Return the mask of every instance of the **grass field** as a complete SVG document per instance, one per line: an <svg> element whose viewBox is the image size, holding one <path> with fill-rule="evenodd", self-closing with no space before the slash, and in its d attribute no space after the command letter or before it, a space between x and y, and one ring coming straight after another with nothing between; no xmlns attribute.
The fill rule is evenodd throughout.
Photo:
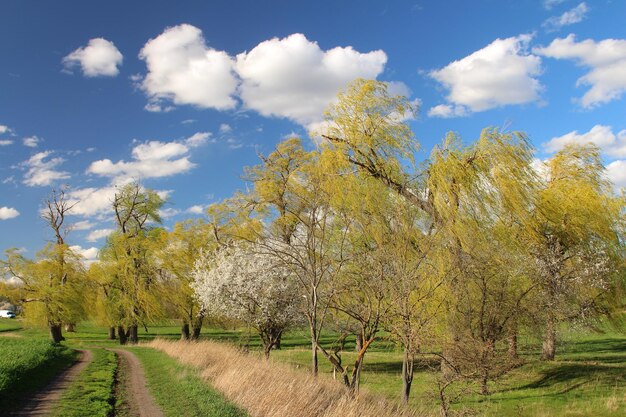
<svg viewBox="0 0 626 417"><path fill-rule="evenodd" d="M44 386L57 374L75 360L75 351L63 346L55 346L45 339L41 338L26 338L0 337L0 410L10 409L19 403L31 393Z"/></svg>
<svg viewBox="0 0 626 417"><path fill-rule="evenodd" d="M162 352L153 349L139 348L129 348L141 361L149 387L157 402L166 416L171 417L245 417L246 413L238 409L225 400L223 396L207 385L198 375L197 371L189 367L182 365Z"/></svg>
<svg viewBox="0 0 626 417"><path fill-rule="evenodd" d="M489 386L493 394L487 397L478 394L466 385L453 386L450 392L453 394L463 388L464 393L453 404L453 408L488 416L518 415L523 416L605 416L626 415L626 334L606 326L594 331L581 328L573 330L562 329L556 361L549 363L538 361L539 341L530 334L520 339L520 352L525 364ZM362 388L396 401L400 395L401 384L400 375L402 354L400 350L384 338L374 343L366 356L362 380ZM295 331L285 334L281 351L272 351L272 360L289 363L304 372L308 369L310 358L307 332ZM414 380L411 401L413 407L438 412L434 386L437 373L426 367L417 372ZM77 347L104 346L118 346L116 341L106 341L106 329L87 323L78 326L78 332L65 334L68 346ZM245 330L230 330L204 328L201 337L250 347L254 355L259 346L258 337ZM178 339L180 327L171 323L140 330L140 340L147 341L156 337ZM168 372L175 368L175 363L170 363L145 349L132 348L140 357L148 370L153 362ZM46 338L46 333L38 329L23 329L17 333L30 339ZM350 340L343 355L344 363L350 363L354 356L353 349L354 343ZM331 370L329 363L320 357L321 372L330 376ZM160 388L173 390L176 385L187 386L185 380ZM326 345L332 343L335 335L327 334L323 340Z"/></svg>

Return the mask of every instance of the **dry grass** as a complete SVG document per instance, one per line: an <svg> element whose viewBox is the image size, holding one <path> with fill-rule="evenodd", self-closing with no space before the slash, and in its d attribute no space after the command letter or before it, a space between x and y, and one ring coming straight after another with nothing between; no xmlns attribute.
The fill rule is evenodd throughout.
<svg viewBox="0 0 626 417"><path fill-rule="evenodd" d="M294 369L288 365L263 360L255 355L241 353L229 345L206 341L195 343L191 342L169 341L157 339L147 345L158 349L183 363L200 369L204 378L216 389L232 402L248 411L252 417L284 417L288 416L309 417L415 417L425 415L362 391L357 398L350 398L343 386L339 383L321 375L317 378L303 371Z"/></svg>

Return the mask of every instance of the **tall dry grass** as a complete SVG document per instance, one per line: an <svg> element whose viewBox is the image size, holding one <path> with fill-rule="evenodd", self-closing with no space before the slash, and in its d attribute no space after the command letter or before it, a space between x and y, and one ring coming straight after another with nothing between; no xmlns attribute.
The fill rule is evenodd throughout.
<svg viewBox="0 0 626 417"><path fill-rule="evenodd" d="M232 402L246 410L253 417L415 417L425 415L360 390L358 398L351 398L340 383L322 375L316 378L310 374L294 368L288 365L264 360L257 356L242 353L228 345L209 341L197 342L168 341L157 339L147 345L164 352L183 363L201 370L202 376L216 389Z"/></svg>

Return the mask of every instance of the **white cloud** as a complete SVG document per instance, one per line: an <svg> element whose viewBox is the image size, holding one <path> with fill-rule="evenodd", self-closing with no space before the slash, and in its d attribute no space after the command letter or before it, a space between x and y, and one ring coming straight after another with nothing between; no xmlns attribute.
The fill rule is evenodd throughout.
<svg viewBox="0 0 626 417"><path fill-rule="evenodd" d="M577 86L586 85L591 87L580 99L580 103L583 107L588 108L620 98L626 90L626 39L606 39L598 42L588 39L577 43L575 35L571 34L567 37L553 40L549 46L532 49L537 54L557 59L566 59L575 61L578 65L589 68L589 72L584 75L577 80Z"/></svg>
<svg viewBox="0 0 626 417"><path fill-rule="evenodd" d="M550 10L554 7L559 5L569 0L543 0L543 5L545 9Z"/></svg>
<svg viewBox="0 0 626 417"><path fill-rule="evenodd" d="M74 230L88 230L92 228L96 225L92 223L89 221L85 220L83 221L79 221L71 225L71 229Z"/></svg>
<svg viewBox="0 0 626 417"><path fill-rule="evenodd" d="M80 66L84 76L88 77L109 76L115 76L119 74L118 66L122 65L123 55L112 42L102 38L94 38L89 41L87 46L81 47L72 52L63 59L63 63L67 72L76 66Z"/></svg>
<svg viewBox="0 0 626 417"><path fill-rule="evenodd" d="M12 131L8 126L0 124L0 134L8 133Z"/></svg>
<svg viewBox="0 0 626 417"><path fill-rule="evenodd" d="M203 214L206 208L206 206L200 205L193 205L186 210L186 213L195 214Z"/></svg>
<svg viewBox="0 0 626 417"><path fill-rule="evenodd" d="M242 81L239 91L245 106L258 112L262 115L287 118L305 126L321 120L325 109L336 97L337 93L356 77L375 78L381 74L387 61L387 56L381 49L367 53L361 53L350 47L338 47L325 51L320 48L316 42L310 42L303 34L293 34L283 39L274 38L260 43L250 51L238 54L236 60L236 70Z"/></svg>
<svg viewBox="0 0 626 417"><path fill-rule="evenodd" d="M188 146L192 148L201 146L207 143L212 134L209 132L198 132L193 135L185 139L184 143Z"/></svg>
<svg viewBox="0 0 626 417"><path fill-rule="evenodd" d="M0 208L0 220L5 220L9 219L14 218L20 215L19 211L13 208L12 208L4 206Z"/></svg>
<svg viewBox="0 0 626 417"><path fill-rule="evenodd" d="M146 62L148 72L140 85L149 97L152 111L162 109L161 101L170 101L178 105L193 105L204 108L213 108L222 110L235 108L236 102L233 96L237 87L237 80L233 70L233 60L227 53L210 48L206 44L201 30L188 24L168 28L160 35L146 43L138 56Z"/></svg>
<svg viewBox="0 0 626 417"><path fill-rule="evenodd" d="M117 188L114 186L106 186L108 187L96 188L87 188L72 190L67 193L68 203L74 205L71 212L72 215L86 216L86 217L103 215L110 212L112 209L112 204Z"/></svg>
<svg viewBox="0 0 626 417"><path fill-rule="evenodd" d="M132 151L133 160L129 161L119 161L114 163L109 159L105 159L92 162L86 172L101 176L112 177L120 179L129 178L139 179L140 178L155 178L164 177L186 172L196 166L190 161L188 157L189 146L178 142L171 142L149 141L135 146Z"/></svg>
<svg viewBox="0 0 626 417"><path fill-rule="evenodd" d="M452 104L465 107L474 112L482 111L505 105L522 104L539 100L542 87L536 77L541 73L541 59L526 50L533 36L527 34L505 39L497 39L485 47L438 70L431 71L429 75L443 85L448 91L447 100ZM446 110L440 107L440 113Z"/></svg>
<svg viewBox="0 0 626 417"><path fill-rule="evenodd" d="M74 245L69 248L84 258L83 262L85 265L89 265L96 261L97 261L98 254L99 250L95 247L87 248L83 248L78 245Z"/></svg>
<svg viewBox="0 0 626 417"><path fill-rule="evenodd" d="M30 136L32 137L27 137L23 138L23 144L24 146L33 148L38 146L38 145L42 140L42 139L36 136Z"/></svg>
<svg viewBox="0 0 626 417"><path fill-rule="evenodd" d="M554 152L559 150L568 144L583 144L592 143L599 147L607 156L621 158L626 157L626 130L622 130L615 135L610 126L596 125L585 133L578 133L578 131L572 131L562 136L553 138L542 146L549 152Z"/></svg>
<svg viewBox="0 0 626 417"><path fill-rule="evenodd" d="M0 140L0 146L7 146L13 144L13 141L11 140Z"/></svg>
<svg viewBox="0 0 626 417"><path fill-rule="evenodd" d="M607 176L615 186L617 188L626 188L626 160L617 160L610 163L606 166L606 172Z"/></svg>
<svg viewBox="0 0 626 417"><path fill-rule="evenodd" d="M160 217L165 219L170 218L179 214L181 210L175 209L170 207L170 208L161 209L158 213Z"/></svg>
<svg viewBox="0 0 626 417"><path fill-rule="evenodd" d="M219 129L220 133L227 133L232 131L232 127L228 124L225 123L221 123Z"/></svg>
<svg viewBox="0 0 626 417"><path fill-rule="evenodd" d="M24 176L23 183L28 186L47 186L58 180L66 179L70 178L69 173L64 171L58 171L55 169L65 161L62 157L56 157L45 160L53 153L50 151L44 151L34 155L26 161L21 163L20 166L27 170Z"/></svg>
<svg viewBox="0 0 626 417"><path fill-rule="evenodd" d="M445 104L441 104L430 108L428 111L428 117L448 118L457 117L462 117L468 115L469 113L468 109L464 106L458 105Z"/></svg>
<svg viewBox="0 0 626 417"><path fill-rule="evenodd" d="M554 16L547 19L542 25L546 30L551 31L555 31L560 29L566 26L581 22L585 18L587 13L589 10L588 6L583 2L577 6L559 16Z"/></svg>
<svg viewBox="0 0 626 417"><path fill-rule="evenodd" d="M94 242L98 240L106 237L110 235L114 230L115 229L96 229L91 232L87 235L86 240L89 242Z"/></svg>

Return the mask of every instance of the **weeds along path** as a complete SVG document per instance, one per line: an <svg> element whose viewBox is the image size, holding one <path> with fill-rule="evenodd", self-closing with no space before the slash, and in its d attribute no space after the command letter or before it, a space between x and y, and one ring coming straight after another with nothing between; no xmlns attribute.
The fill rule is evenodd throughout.
<svg viewBox="0 0 626 417"><path fill-rule="evenodd" d="M42 416L47 416L51 414L57 401L58 401L65 390L78 375L88 366L92 359L92 353L88 350L79 350L80 354L79 359L69 368L59 375L46 387L33 395L31 399L27 402L21 410L12 413L11 416L27 417Z"/></svg>
<svg viewBox="0 0 626 417"><path fill-rule="evenodd" d="M165 417L160 408L156 404L154 398L149 391L146 385L146 381L143 370L138 358L132 352L121 349L112 349L120 358L122 366L124 366L127 377L124 382L129 385L123 388L128 397L127 400L131 409L130 414L134 416L143 417Z"/></svg>

